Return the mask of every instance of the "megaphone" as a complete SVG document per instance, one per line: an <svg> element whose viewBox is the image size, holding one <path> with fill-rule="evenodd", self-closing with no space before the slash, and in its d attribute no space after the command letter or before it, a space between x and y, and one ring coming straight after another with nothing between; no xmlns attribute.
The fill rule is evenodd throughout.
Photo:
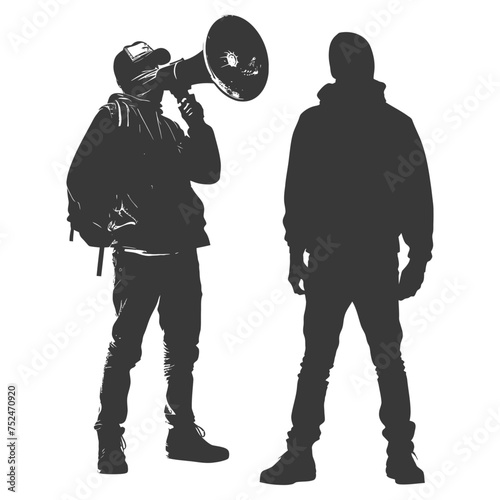
<svg viewBox="0 0 500 500"><path fill-rule="evenodd" d="M264 90L268 77L269 66L267 52L263 41L259 34L251 24L238 16L229 15L221 18L214 23L210 29L202 51L187 60L181 59L158 70L156 80L164 90L168 90L180 101L186 94L193 84L212 83L225 95L237 101L249 101L255 98Z"/></svg>

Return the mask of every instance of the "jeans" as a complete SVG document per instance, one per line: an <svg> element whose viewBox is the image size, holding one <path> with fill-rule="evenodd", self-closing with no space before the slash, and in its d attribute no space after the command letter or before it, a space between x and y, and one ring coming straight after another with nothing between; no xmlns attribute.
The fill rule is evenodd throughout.
<svg viewBox="0 0 500 500"><path fill-rule="evenodd" d="M164 359L164 373L168 383L166 397L165 416L171 424L195 422L192 407L193 376L191 372L199 354L198 346L201 317L201 288L198 259L196 249L165 256L143 256L115 249L113 256L115 275L113 301L117 316L112 331L112 340L109 345L100 392L100 410L94 428L98 430L105 426L117 426L125 421L127 414L127 398L130 386L130 371L141 358L141 343L152 313L158 303L159 321L163 331Z"/></svg>
<svg viewBox="0 0 500 500"><path fill-rule="evenodd" d="M380 418L385 427L383 434L389 441L388 451L399 449L413 451L412 439L415 427L410 420L410 404L407 379L400 351L402 332L399 320L399 305L397 297L398 275L398 260L397 253L357 255L353 254L341 248L306 276L304 283L306 294L306 308L304 318L305 351L298 380L296 396L292 413L292 428L288 434L288 444L295 442L309 446L320 438L320 425L325 421L324 404L330 371L333 366L346 311L353 302L369 346L371 358L376 368L381 397Z"/></svg>

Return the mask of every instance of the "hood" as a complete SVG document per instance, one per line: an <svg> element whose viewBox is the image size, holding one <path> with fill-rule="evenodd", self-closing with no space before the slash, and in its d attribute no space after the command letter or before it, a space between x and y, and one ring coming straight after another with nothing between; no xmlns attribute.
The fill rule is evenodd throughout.
<svg viewBox="0 0 500 500"><path fill-rule="evenodd" d="M131 122L139 118L142 120L153 140L162 139L162 134L159 121L162 114L161 103L140 98L124 93L114 93L109 97L108 104L102 107L107 107L112 116L116 116L118 121L118 126L130 126Z"/></svg>
<svg viewBox="0 0 500 500"><path fill-rule="evenodd" d="M125 93L113 93L108 100L109 103L116 101L129 105L136 106L141 108L154 110L161 111L161 102L157 102L148 100L143 98L139 98Z"/></svg>
<svg viewBox="0 0 500 500"><path fill-rule="evenodd" d="M344 82L340 81L324 85L318 93L318 97L322 106L347 106L353 108L381 104L386 102L384 94L386 84L373 79L368 81L356 82Z"/></svg>

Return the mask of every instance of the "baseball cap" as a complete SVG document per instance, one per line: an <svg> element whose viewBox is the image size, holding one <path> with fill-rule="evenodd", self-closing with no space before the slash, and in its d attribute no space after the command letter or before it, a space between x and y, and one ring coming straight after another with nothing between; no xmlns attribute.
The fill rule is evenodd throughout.
<svg viewBox="0 0 500 500"><path fill-rule="evenodd" d="M122 51L117 54L114 61L114 70L115 76L119 85L130 82L133 78L137 76L145 69L151 68L152 69L159 65L166 64L170 61L171 57L167 49L161 48L154 50L145 42L139 41L124 47Z"/></svg>

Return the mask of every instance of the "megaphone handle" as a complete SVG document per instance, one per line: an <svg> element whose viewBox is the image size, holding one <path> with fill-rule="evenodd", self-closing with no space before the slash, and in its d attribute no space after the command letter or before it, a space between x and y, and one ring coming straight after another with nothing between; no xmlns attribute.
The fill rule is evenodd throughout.
<svg viewBox="0 0 500 500"><path fill-rule="evenodd" d="M189 89L184 88L182 89L175 89L171 90L171 92L177 100L179 104L180 103L181 103L183 99L187 98L191 95L189 91Z"/></svg>

